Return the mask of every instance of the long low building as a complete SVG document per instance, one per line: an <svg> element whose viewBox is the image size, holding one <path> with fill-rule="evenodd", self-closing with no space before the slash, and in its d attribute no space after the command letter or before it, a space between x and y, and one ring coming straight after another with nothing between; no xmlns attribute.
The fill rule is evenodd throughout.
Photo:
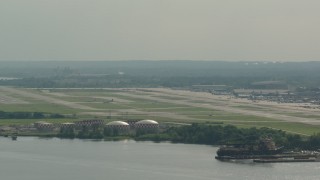
<svg viewBox="0 0 320 180"><path fill-rule="evenodd" d="M75 123L71 123L67 122L68 123L61 123L59 126L62 128L74 128L76 126Z"/></svg>
<svg viewBox="0 0 320 180"><path fill-rule="evenodd" d="M86 126L90 127L91 126L100 125L104 125L104 121L99 119L94 119L92 120L87 120L79 121L75 122L75 125L79 127Z"/></svg>
<svg viewBox="0 0 320 180"><path fill-rule="evenodd" d="M142 120L135 123L135 128L138 129L146 129L155 128L159 128L159 124L158 122L153 120L148 119L146 120Z"/></svg>
<svg viewBox="0 0 320 180"><path fill-rule="evenodd" d="M106 124L107 129L108 128L117 129L124 130L128 130L130 129L130 125L126 122L122 121L113 121Z"/></svg>
<svg viewBox="0 0 320 180"><path fill-rule="evenodd" d="M51 123L50 123L43 121L39 121L34 123L34 127L38 129L39 130L48 130L46 131L54 129L54 125Z"/></svg>
<svg viewBox="0 0 320 180"><path fill-rule="evenodd" d="M128 134L130 131L130 126L127 122L121 121L114 121L107 123L105 126L104 134L106 135L115 136L123 134Z"/></svg>

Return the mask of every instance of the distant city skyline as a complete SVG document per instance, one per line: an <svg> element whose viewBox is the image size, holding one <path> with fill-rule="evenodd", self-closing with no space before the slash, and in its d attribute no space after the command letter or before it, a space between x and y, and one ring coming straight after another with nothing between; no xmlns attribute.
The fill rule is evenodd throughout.
<svg viewBox="0 0 320 180"><path fill-rule="evenodd" d="M0 61L62 61L145 60L204 60L227 61L320 61L320 25L319 21L320 13L320 1L316 0L243 0L239 1L235 0L90 0L0 0Z"/></svg>

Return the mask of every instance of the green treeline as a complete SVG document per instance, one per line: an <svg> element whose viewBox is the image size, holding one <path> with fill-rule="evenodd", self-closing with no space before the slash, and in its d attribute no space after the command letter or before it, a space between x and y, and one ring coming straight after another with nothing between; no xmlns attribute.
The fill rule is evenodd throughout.
<svg viewBox="0 0 320 180"><path fill-rule="evenodd" d="M59 132L58 137L65 138L71 138L88 139L103 139L104 137L104 131L103 127L99 126L94 126L90 127L86 126L82 126L81 128L76 130L75 128L71 127L61 127Z"/></svg>
<svg viewBox="0 0 320 180"><path fill-rule="evenodd" d="M258 142L261 137L272 137L277 144L283 145L287 143L286 138L287 134L283 131L279 130L275 130L268 128L259 128L261 129L253 128L238 128L234 126L230 125L225 126L217 125L213 125L197 124L195 123L190 126L172 127L168 129L161 133L155 134L151 134L143 135L136 138L139 140L147 140L149 139L157 141L168 141L180 143L203 144L211 145L215 145L230 144L230 145L237 144L254 144Z"/></svg>
<svg viewBox="0 0 320 180"><path fill-rule="evenodd" d="M136 137L137 140L169 141L179 143L203 144L210 145L223 145L227 144L231 145L244 144L252 144L250 145L258 144L260 139L264 137L270 137L273 139L277 146L282 147L286 149L297 149L312 150L316 150L320 149L320 134L316 134L309 137L286 133L285 131L280 130L276 130L268 128L238 128L232 125L224 126L219 125L217 126L212 125L196 124L192 124L191 126L173 127L168 129L162 133L154 134L149 134Z"/></svg>
<svg viewBox="0 0 320 180"><path fill-rule="evenodd" d="M39 112L8 112L0 111L0 119L34 119L51 118L65 118L65 116L60 114L51 114Z"/></svg>
<svg viewBox="0 0 320 180"><path fill-rule="evenodd" d="M59 137L70 138L80 138L84 139L88 138L93 139L121 139L121 137L131 138L140 141L153 141L157 142L164 141L169 141L175 143L205 144L208 145L235 145L244 144L253 145L258 144L261 138L268 137L272 138L278 147L283 147L289 150L295 149L300 150L316 150L320 149L320 134L316 134L312 136L308 137L286 133L285 131L266 128L240 128L230 125L225 126L217 125L193 124L189 126L171 127L156 133L145 132L147 133L135 132L122 133L116 132L110 133L110 130L102 127L82 127L79 131L69 130L61 130L59 136Z"/></svg>
<svg viewBox="0 0 320 180"><path fill-rule="evenodd" d="M307 76L295 77L297 76L289 77L256 76L227 76L227 77L218 75L216 76L199 76L195 77L185 76L171 76L167 77L157 76L144 76L122 75L108 75L103 76L66 76L44 77L33 77L7 81L0 81L0 85L5 86L14 86L30 88L88 88L86 87L95 88L107 87L110 88L116 88L156 87L190 87L193 85L210 85L214 84L218 85L221 84L231 86L234 88L257 88L256 86L252 86L252 83L262 81L267 81L272 80L284 82L286 84L295 87L303 87L316 88L320 85L320 81L318 76L311 77Z"/></svg>

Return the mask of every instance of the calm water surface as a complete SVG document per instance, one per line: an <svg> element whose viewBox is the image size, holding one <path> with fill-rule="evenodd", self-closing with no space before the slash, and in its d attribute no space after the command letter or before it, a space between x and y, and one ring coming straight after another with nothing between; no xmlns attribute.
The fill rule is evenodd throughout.
<svg viewBox="0 0 320 180"><path fill-rule="evenodd" d="M115 180L216 180L263 179L276 179L305 180L312 179L316 180L320 179L320 163L293 163L271 164L239 163L221 162L214 160L214 155L217 149L216 147L197 145L143 142L125 141L117 142L78 140L42 139L34 137L19 137L17 141L12 141L8 138L0 138L0 180L55 180L59 179L72 180L98 180L102 179Z"/></svg>

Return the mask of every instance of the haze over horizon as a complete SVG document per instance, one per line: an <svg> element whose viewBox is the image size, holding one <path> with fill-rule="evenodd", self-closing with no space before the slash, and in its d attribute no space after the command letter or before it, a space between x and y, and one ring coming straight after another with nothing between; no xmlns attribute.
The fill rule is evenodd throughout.
<svg viewBox="0 0 320 180"><path fill-rule="evenodd" d="M53 0L0 0L0 61L69 61L74 60L78 61L127 60L206 60L229 61L320 61L320 25L319 21L320 13L319 9L320 1L314 0L284 0L280 1L272 0L244 0L240 1L232 0L136 0Z"/></svg>

